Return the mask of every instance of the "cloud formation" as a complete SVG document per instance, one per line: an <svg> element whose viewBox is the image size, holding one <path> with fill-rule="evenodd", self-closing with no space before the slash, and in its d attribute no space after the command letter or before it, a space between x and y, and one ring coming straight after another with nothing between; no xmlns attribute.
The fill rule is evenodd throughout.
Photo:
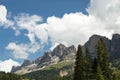
<svg viewBox="0 0 120 80"><path fill-rule="evenodd" d="M13 42L14 43L9 43L7 47L6 48L7 50L11 50L13 55L16 59L27 59L29 55L29 53L33 53L37 52L40 48L41 47L37 44L17 44Z"/></svg>
<svg viewBox="0 0 120 80"><path fill-rule="evenodd" d="M26 13L23 13L19 14L20 15L14 17L15 26L11 27L15 30L16 34L16 36L19 36L21 34L21 30L25 30L28 32L24 33L23 37L24 36L25 36L29 39L29 43L24 44L22 43L18 44L14 42L10 42L6 48L8 50L12 51L13 55L16 59L27 59L30 53L35 53L40 49L42 48L44 44L46 44L48 39L48 35L46 31L45 32L45 28L40 25L39 25L42 21L42 17L37 15L31 15Z"/></svg>
<svg viewBox="0 0 120 80"><path fill-rule="evenodd" d="M9 60L1 61L0 62L0 71L10 72L13 66L19 66L20 64L15 61L11 60L13 59L7 59Z"/></svg>
<svg viewBox="0 0 120 80"><path fill-rule="evenodd" d="M120 26L119 28L120 24L120 1L118 0L91 0L90 5L90 7L88 7L88 12L89 14L95 16L98 20L99 18L101 22L105 24L105 30L111 30L115 33L120 33Z"/></svg>
<svg viewBox="0 0 120 80"><path fill-rule="evenodd" d="M7 19L7 10L5 6L4 5L0 5L0 26L4 26L2 27L6 28L10 26L13 26L14 25L14 21L13 23L12 21Z"/></svg>
<svg viewBox="0 0 120 80"><path fill-rule="evenodd" d="M22 13L17 16L14 17L14 26L11 28L14 29L16 32L16 36L20 35L22 34L20 34L22 30L26 30L28 32L23 35L26 36L29 40L30 42L26 44L21 43L19 44L12 42L5 48L14 52L13 53L14 57L19 58L27 58L30 52L29 50L30 50L34 51L31 53L35 53L36 52L43 47L45 47L43 46L49 42L47 41L51 41L52 45L54 45L57 43L64 43L68 45L73 45L78 46L76 45L81 44L83 45L88 39L91 35L96 34L102 35L107 37L110 38L111 38L112 34L115 33L120 33L120 11L120 1L118 0L91 0L90 5L87 9L88 15L86 15L80 12L72 13L63 15L63 17L62 18L54 16L48 17L46 23L42 23L42 17L37 15L31 15L26 13ZM22 57L18 57L14 55L19 55L17 54L22 55ZM14 43L14 47L13 49L13 45ZM17 48L19 47L20 49ZM30 48L33 47L35 48ZM26 47L27 46L29 47Z"/></svg>
<svg viewBox="0 0 120 80"><path fill-rule="evenodd" d="M77 46L79 44L84 44L88 39L91 35L96 34L105 36L109 38L111 38L112 34L115 33L120 33L120 1L118 0L91 0L90 5L87 9L88 15L86 15L80 12L77 12L68 14L64 14L62 18L54 16L48 17L45 23L42 23L42 17L38 15L31 15L27 13L21 13L18 15L14 17L15 16L11 16L14 18L12 20L8 19L7 14L7 10L5 6L4 5L0 5L0 26L2 26L5 28L13 28L11 29L15 30L15 35L17 36L21 35L25 36L29 39L28 43L20 43L10 42L6 47L6 49L12 51L13 55L16 59L27 59L28 57L31 53L35 53L45 46L43 45L47 44L50 40L53 46L52 48L51 46L51 50L57 45L59 45L55 43L63 43L69 46L69 45L73 45ZM11 66L15 65L20 65L12 60L7 60L5 61L1 61L0 64L0 70L5 71L9 71L11 70ZM28 31L25 33L21 34L22 30ZM10 66L6 66L8 63Z"/></svg>

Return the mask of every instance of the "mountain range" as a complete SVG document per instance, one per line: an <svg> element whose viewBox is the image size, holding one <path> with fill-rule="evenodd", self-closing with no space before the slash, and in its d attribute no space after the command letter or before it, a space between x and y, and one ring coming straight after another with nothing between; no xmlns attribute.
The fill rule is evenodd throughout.
<svg viewBox="0 0 120 80"><path fill-rule="evenodd" d="M74 65L76 52L76 49L74 45L67 47L63 44L61 44L57 45L52 51L46 51L43 56L39 57L36 59L32 61L28 60L24 60L23 64L22 65L17 67L13 67L11 72L13 72L19 74L35 75L36 71L37 72L41 73L41 75L45 72L46 74L52 74L51 73L52 71L56 71L55 74L57 76L62 76L72 74L74 69ZM86 47L87 48L90 50L90 53L93 59L96 55L96 45L99 39L102 38L105 44L109 54L109 60L112 62L116 61L114 60L119 60L120 56L120 34L113 34L112 39L108 39L107 37L98 35L92 35L89 39L82 47L82 48L84 52ZM46 71L47 70L49 71L46 73ZM42 77L44 76L41 76L41 78Z"/></svg>

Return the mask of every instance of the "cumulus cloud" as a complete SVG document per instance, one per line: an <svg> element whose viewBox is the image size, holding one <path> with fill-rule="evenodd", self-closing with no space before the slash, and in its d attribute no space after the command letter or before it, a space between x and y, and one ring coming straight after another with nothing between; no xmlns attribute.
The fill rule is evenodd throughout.
<svg viewBox="0 0 120 80"><path fill-rule="evenodd" d="M96 18L102 20L100 21L105 23L105 27L106 31L108 29L115 31L114 32L120 33L120 27L119 29L120 23L119 25L120 19L120 1L118 0L91 0L90 7L89 6L88 11L90 15L94 15Z"/></svg>
<svg viewBox="0 0 120 80"><path fill-rule="evenodd" d="M21 65L17 62L11 59L7 59L9 60L1 61L0 62L0 71L10 72L13 66L17 66Z"/></svg>
<svg viewBox="0 0 120 80"><path fill-rule="evenodd" d="M5 6L4 5L0 5L0 26L4 26L2 27L6 28L10 26L13 26L14 24L12 21L7 19L7 10Z"/></svg>
<svg viewBox="0 0 120 80"><path fill-rule="evenodd" d="M46 23L42 23L42 17L37 15L32 15L24 13L17 15L19 16L14 17L14 21L15 25L13 28L16 32L16 35L20 35L21 31L22 30L26 30L27 32L28 33L24 34L29 39L30 43L28 44L18 44L14 43L14 48L11 48L11 43L8 45L6 49L11 50L12 50L14 55L19 55L15 52L20 52L20 55L25 54L25 57L22 58L27 58L30 52L30 50L33 51L32 53L36 52L50 40L53 46L54 45L57 43L66 43L69 47L69 45L73 45L77 46L79 44L84 44L88 39L91 35L96 34L102 35L111 38L112 33L120 33L120 11L120 1L118 0L91 0L90 5L87 9L88 15L86 15L80 12L72 13L63 15L63 17L62 18L54 16L50 17L48 17ZM30 48L33 47L30 45L35 45L34 48ZM20 48L22 49L18 49L18 47ZM30 47L25 47L28 46ZM36 47L37 45L37 49ZM13 43L12 44L13 46Z"/></svg>
<svg viewBox="0 0 120 80"><path fill-rule="evenodd" d="M11 50L13 54L14 57L18 59L27 59L30 53L34 53L36 52L43 47L44 44L47 43L48 37L48 35L46 31L45 32L45 27L44 27L40 25L39 25L42 21L42 17L37 15L31 15L26 13L23 13L19 14L20 15L14 17L14 20L15 26L11 27L15 30L16 34L16 36L19 36L21 34L21 30L25 30L28 32L23 34L25 35L22 36L26 36L29 40L29 43L23 44L24 43L16 44L15 42L11 42L7 45L6 49L9 50Z"/></svg>
<svg viewBox="0 0 120 80"><path fill-rule="evenodd" d="M44 45L45 44L47 43L48 39L48 33L46 31L46 27L44 27L41 25L40 24L42 21L42 17L37 15L31 15L26 13L23 13L19 14L20 15L14 17L15 22L16 26L16 28L14 25L14 29L16 32L16 36L19 36L21 34L21 30L25 30L28 32L23 34L25 35L22 35L28 37L29 41L29 43L24 44L20 43L22 44L17 44L13 42L9 43L7 47L6 48L7 50L11 50L13 52L13 56L18 59L27 59L30 53L34 53L41 49Z"/></svg>
<svg viewBox="0 0 120 80"><path fill-rule="evenodd" d="M59 18L52 16L54 17L49 17L47 20L47 25L48 33L50 37L53 44L54 44L58 42L65 42L69 45L75 45L77 46L80 42L80 44L84 44L88 39L91 35L95 34L99 34L109 36L109 33L113 32L109 30L105 30L104 27L105 26L104 23L103 23L98 19L95 17L91 15L85 15L79 12L76 13L66 14L61 18Z"/></svg>
<svg viewBox="0 0 120 80"><path fill-rule="evenodd" d="M27 34L24 35L27 36L29 39L31 43L31 44L35 44L36 43L36 39L38 39L41 44L43 44L47 42L48 38L48 33L46 31L46 27L42 25L40 25L42 21L42 17L37 15L31 15L26 13L22 13L22 14L17 15L19 16L14 17L16 24L17 28L16 26L17 32L19 30L20 33L20 30L27 30Z"/></svg>
<svg viewBox="0 0 120 80"><path fill-rule="evenodd" d="M118 0L91 0L90 5L87 9L88 13L88 15L83 14L80 12L73 13L67 14L66 14L61 18L53 16L54 17L49 17L46 24L48 28L48 33L50 37L53 44L58 43L56 42L61 42L65 41L66 42L70 45L75 44L73 45L84 44L86 42L91 35L96 34L102 35L107 37L110 38L113 33L120 33L120 1Z"/></svg>
<svg viewBox="0 0 120 80"><path fill-rule="evenodd" d="M7 14L7 10L5 6L1 5L0 6L0 19L1 23L6 21L7 19L6 18Z"/></svg>
<svg viewBox="0 0 120 80"><path fill-rule="evenodd" d="M41 47L36 44L19 44L13 43L9 43L7 47L6 48L7 50L11 50L13 54L13 56L17 59L27 59L29 55L29 53L34 53L40 49L40 48Z"/></svg>

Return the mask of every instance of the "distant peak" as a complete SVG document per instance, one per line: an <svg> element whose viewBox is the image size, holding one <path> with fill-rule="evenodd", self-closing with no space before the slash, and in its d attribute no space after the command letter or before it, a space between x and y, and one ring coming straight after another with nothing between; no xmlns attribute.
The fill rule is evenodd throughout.
<svg viewBox="0 0 120 80"><path fill-rule="evenodd" d="M26 66L31 64L31 61L26 59L26 61L25 59L23 63L22 66Z"/></svg>
<svg viewBox="0 0 120 80"><path fill-rule="evenodd" d="M117 39L115 38L120 38L120 34L113 34L112 38Z"/></svg>
<svg viewBox="0 0 120 80"><path fill-rule="evenodd" d="M55 48L61 43L55 43L50 49L52 52L54 49Z"/></svg>
<svg viewBox="0 0 120 80"><path fill-rule="evenodd" d="M91 36L90 39L93 38L98 38L102 36L95 34Z"/></svg>
<svg viewBox="0 0 120 80"><path fill-rule="evenodd" d="M60 44L55 47L54 49L59 48L65 48L66 46L65 45L60 43Z"/></svg>
<svg viewBox="0 0 120 80"><path fill-rule="evenodd" d="M62 48L67 46L61 43L57 43L51 47L50 50L52 51L56 48Z"/></svg>

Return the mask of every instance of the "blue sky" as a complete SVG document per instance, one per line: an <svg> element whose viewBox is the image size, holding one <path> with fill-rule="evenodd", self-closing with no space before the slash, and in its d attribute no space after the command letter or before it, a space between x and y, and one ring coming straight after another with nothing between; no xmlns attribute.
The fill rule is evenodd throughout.
<svg viewBox="0 0 120 80"><path fill-rule="evenodd" d="M90 0L68 0L70 1L66 0L50 0L52 1L46 0L34 0L36 1L30 0L18 0L20 1L12 0L13 1L7 0L1 0L0 2L7 7L7 10L13 14L11 15L16 15L20 13L24 13L22 12L26 13L35 14L42 16L44 19L45 21L47 17L54 16L61 17L66 13L76 12L80 11L84 13L86 13L86 12L85 8L87 8L89 4L89 2Z"/></svg>
<svg viewBox="0 0 120 80"><path fill-rule="evenodd" d="M120 9L119 4L120 6L120 1L118 0L11 0L0 0L0 71L5 71L9 72L14 64L14 66L20 65L23 61L24 59L28 59L33 60L40 56L42 56L45 51L48 50L50 51L52 46L57 45L55 44L62 43L66 45L66 46L75 45L76 48L78 44L79 44L83 45L89 38L91 36L94 34L105 36L111 39L112 34L116 33L120 33Z"/></svg>
<svg viewBox="0 0 120 80"><path fill-rule="evenodd" d="M43 19L42 23L47 21L46 20L47 18L52 16L61 17L66 13L83 12L81 13L87 14L86 10L84 10L88 7L89 3L89 0L68 0L70 1L66 0L50 0L52 1L46 0L18 0L20 1L12 0L13 1L9 0L1 0L0 3L0 5L4 5L7 9L8 14L12 15L11 16L10 20L11 19L13 19L12 17L15 16L16 16L22 13L29 13L31 15L35 15L33 14L41 16ZM19 59L15 59L11 54L13 53L11 52L10 51L5 49L5 48L10 42L25 43L29 42L29 39L28 38L21 34L20 36L15 36L14 34L14 30L9 28L7 29L3 29L1 26L0 28L0 45L1 43L0 50L0 57L1 55L0 59L3 60L5 60L10 58L14 59L18 61L22 61ZM29 55L29 59L34 59L42 54L43 54L44 51L49 49L51 45L51 44L48 43L43 49L38 51L39 52L35 52L38 54L31 55L33 54ZM23 34L26 32L27 31L23 31Z"/></svg>

